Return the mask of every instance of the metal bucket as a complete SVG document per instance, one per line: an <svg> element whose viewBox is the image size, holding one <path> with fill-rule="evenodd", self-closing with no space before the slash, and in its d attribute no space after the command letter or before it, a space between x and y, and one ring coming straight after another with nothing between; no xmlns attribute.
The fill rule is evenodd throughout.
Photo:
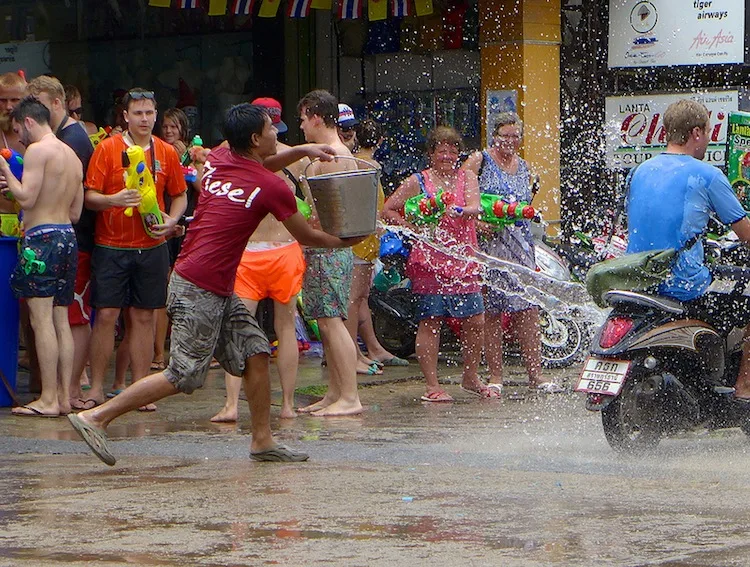
<svg viewBox="0 0 750 567"><path fill-rule="evenodd" d="M325 232L342 238L368 235L376 232L378 187L380 175L380 169L363 160L347 156L335 156L339 159L353 159L362 164L366 165L367 169L324 174L311 177L303 176L309 185L322 228Z"/></svg>

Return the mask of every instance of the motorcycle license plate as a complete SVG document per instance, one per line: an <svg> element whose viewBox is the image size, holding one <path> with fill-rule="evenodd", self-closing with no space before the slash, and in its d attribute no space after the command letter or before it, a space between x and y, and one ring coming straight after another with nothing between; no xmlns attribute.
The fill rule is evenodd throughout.
<svg viewBox="0 0 750 567"><path fill-rule="evenodd" d="M589 393L595 393L614 396L618 394L622 387L631 363L628 361L608 359L593 357L588 357L586 361L577 385L574 391Z"/></svg>

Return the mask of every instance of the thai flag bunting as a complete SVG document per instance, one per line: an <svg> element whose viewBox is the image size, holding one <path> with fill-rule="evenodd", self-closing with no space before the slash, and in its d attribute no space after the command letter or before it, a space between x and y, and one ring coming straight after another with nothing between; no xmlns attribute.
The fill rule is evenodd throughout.
<svg viewBox="0 0 750 567"><path fill-rule="evenodd" d="M357 19L362 17L362 0L339 0L339 19Z"/></svg>
<svg viewBox="0 0 750 567"><path fill-rule="evenodd" d="M180 0L180 7L184 9L198 8L198 0Z"/></svg>
<svg viewBox="0 0 750 567"><path fill-rule="evenodd" d="M227 6L227 0L209 0L209 5L208 16L223 16L226 14Z"/></svg>
<svg viewBox="0 0 750 567"><path fill-rule="evenodd" d="M288 14L289 18L299 18L308 17L310 10L310 0L290 0Z"/></svg>
<svg viewBox="0 0 750 567"><path fill-rule="evenodd" d="M393 17L404 17L409 16L409 9L408 0L393 0L392 9L393 13Z"/></svg>
<svg viewBox="0 0 750 567"><path fill-rule="evenodd" d="M233 13L236 15L247 15L251 14L252 9L254 0L234 0L233 9Z"/></svg>
<svg viewBox="0 0 750 567"><path fill-rule="evenodd" d="M263 0L260 8L258 14L259 17L266 18L274 18L277 14L280 3L279 0Z"/></svg>

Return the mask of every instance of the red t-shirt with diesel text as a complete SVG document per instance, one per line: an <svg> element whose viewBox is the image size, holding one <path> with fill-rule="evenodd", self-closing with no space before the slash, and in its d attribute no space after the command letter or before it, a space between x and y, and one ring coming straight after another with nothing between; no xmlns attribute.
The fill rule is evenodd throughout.
<svg viewBox="0 0 750 567"><path fill-rule="evenodd" d="M256 229L261 220L270 213L282 222L297 212L297 205L294 197L283 180L257 162L238 155L227 148L219 148L211 151L205 164L201 191L195 211L194 219L190 224L174 269L181 276L201 288L222 296L230 296L233 291L236 272L248 239Z"/></svg>

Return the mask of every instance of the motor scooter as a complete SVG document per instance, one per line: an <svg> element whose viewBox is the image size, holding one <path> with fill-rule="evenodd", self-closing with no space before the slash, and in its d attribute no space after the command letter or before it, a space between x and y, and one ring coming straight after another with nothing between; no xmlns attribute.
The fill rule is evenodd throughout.
<svg viewBox="0 0 750 567"><path fill-rule="evenodd" d="M415 317L416 299L411 291L408 279L398 278L398 282L390 286L378 285L378 277L370 293L369 300L376 335L380 343L390 352L400 357L407 357L414 353L418 322ZM569 366L581 360L587 350L592 332L591 325L574 311L564 316L557 316L540 308L541 357L544 368L560 368ZM544 231L533 231L535 251L538 271L561 281L571 281L571 276L565 261L538 236ZM448 320L442 331L441 344L457 349L456 340L460 335L460 320ZM383 259L386 264L386 270L403 275L406 257L400 253ZM520 350L511 332L510 320L506 317L503 322L503 333L509 338L507 352L513 354Z"/></svg>
<svg viewBox="0 0 750 567"><path fill-rule="evenodd" d="M587 410L601 412L603 428L607 441L615 451L632 454L653 450L663 436L698 428L714 429L737 426L750 436L750 406L734 399L734 389L742 354L743 327L749 320L744 308L700 313L677 301L651 294L623 290L606 293L604 299L613 308L595 335L575 390L587 394ZM708 292L728 294L740 304L750 289L750 269L733 267L730 274L722 265L738 263L726 261L737 248L736 242L723 249L721 244L709 247L709 257L725 256L713 267L714 277ZM739 265L747 265L745 258Z"/></svg>

